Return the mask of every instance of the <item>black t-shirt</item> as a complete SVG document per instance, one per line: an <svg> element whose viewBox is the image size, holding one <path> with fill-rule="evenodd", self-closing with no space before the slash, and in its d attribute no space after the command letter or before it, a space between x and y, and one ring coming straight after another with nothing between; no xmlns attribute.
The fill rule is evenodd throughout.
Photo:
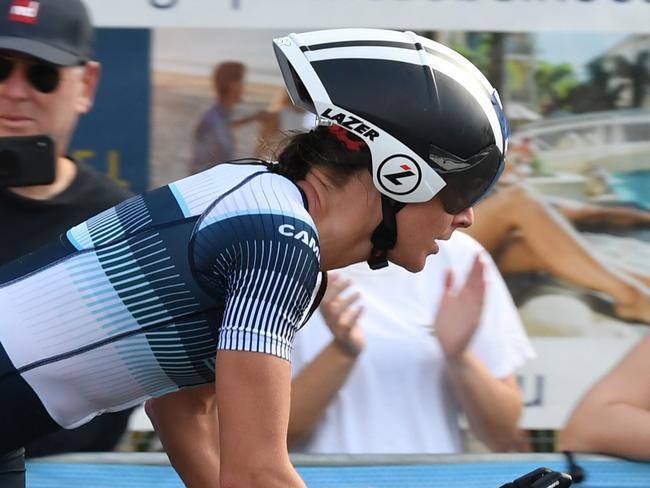
<svg viewBox="0 0 650 488"><path fill-rule="evenodd" d="M48 200L35 200L20 196L4 188L0 188L0 265L6 263L35 250L66 231L71 227L128 198L132 194L112 180L83 163L76 163L78 168L77 174L71 185L61 193Z"/></svg>
<svg viewBox="0 0 650 488"><path fill-rule="evenodd" d="M121 187L114 181L83 163L76 163L78 169L75 178L70 186L61 193L47 200L36 200L23 197L12 192L5 188L0 188L0 265L4 264L37 249L66 231L71 227L121 202L132 195L129 191ZM131 409L125 411L103 415L80 428L55 432L26 446L28 455L32 457L55 454L72 451L96 451L113 449L126 428Z"/></svg>

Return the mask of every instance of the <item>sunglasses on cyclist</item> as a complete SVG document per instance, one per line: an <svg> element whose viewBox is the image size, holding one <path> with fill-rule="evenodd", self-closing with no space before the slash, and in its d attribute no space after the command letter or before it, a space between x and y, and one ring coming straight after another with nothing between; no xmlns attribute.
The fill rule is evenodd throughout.
<svg viewBox="0 0 650 488"><path fill-rule="evenodd" d="M0 84L9 78L17 63L23 63L25 66L25 72L26 78L31 86L38 91L42 93L47 94L54 92L58 87L60 80L60 67L43 61L20 61L16 58L0 55Z"/></svg>
<svg viewBox="0 0 650 488"><path fill-rule="evenodd" d="M501 149L495 144L490 145L469 158L462 158L446 152L431 144L429 158L447 170L441 175L445 181L446 185L439 194L446 211L451 214L455 214L475 205L489 194L503 172L505 164L504 157L507 148L508 132L508 123L495 90L491 96L493 105L498 117L504 143Z"/></svg>
<svg viewBox="0 0 650 488"><path fill-rule="evenodd" d="M497 146L493 144L468 159L457 158L457 168L446 172L441 175L447 185L440 191L439 196L446 211L451 214L456 214L478 203L490 193L500 176L504 168L504 158ZM446 162L453 162L454 156L449 153L445 153Z"/></svg>

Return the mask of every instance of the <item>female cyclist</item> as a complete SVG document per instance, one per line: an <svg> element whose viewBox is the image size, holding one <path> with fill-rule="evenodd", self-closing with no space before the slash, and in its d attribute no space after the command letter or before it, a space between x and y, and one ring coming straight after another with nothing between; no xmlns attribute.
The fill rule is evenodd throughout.
<svg viewBox="0 0 650 488"><path fill-rule="evenodd" d="M473 65L451 49L414 34L381 30L349 29L293 34L274 41L275 52L292 102L318 116L319 127L290 141L276 163L248 162L224 164L129 200L74 227L49 246L0 269L0 420L0 453L9 459L26 442L53 430L81 425L101 412L123 409L149 399L146 408L176 470L188 486L255 487L304 487L288 458L286 443L291 378L289 361L294 335L318 300L317 291L325 287L321 272L366 260L372 268L384 266L390 261L413 272L422 269L427 255L437 252L436 240L449 238L454 230L472 225L472 206L489 191L501 173L507 142L506 120L496 91Z"/></svg>

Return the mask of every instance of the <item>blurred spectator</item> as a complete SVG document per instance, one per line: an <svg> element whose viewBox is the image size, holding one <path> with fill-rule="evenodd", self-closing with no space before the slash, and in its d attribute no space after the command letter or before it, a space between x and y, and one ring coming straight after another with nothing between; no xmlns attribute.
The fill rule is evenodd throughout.
<svg viewBox="0 0 650 488"><path fill-rule="evenodd" d="M650 384L647 373L650 369L650 334L643 339L624 357L622 361L592 387L577 405L560 437L560 448L564 450L605 454L645 461L650 461Z"/></svg>
<svg viewBox="0 0 650 488"><path fill-rule="evenodd" d="M449 242L441 242L439 255L429 257L424 270L414 275L396 266L377 271L370 270L365 263L346 268L333 277L319 312L297 336L292 360L294 367L289 439L292 450L317 453L453 453L462 451L462 439L457 416L464 411L472 432L492 450L510 451L521 447L517 423L523 406L514 372L533 353L508 291L494 264L478 243L465 234L454 233ZM342 293L348 287L357 293Z"/></svg>
<svg viewBox="0 0 650 488"><path fill-rule="evenodd" d="M0 233L4 236L0 252L0 265L34 250L81 221L126 199L130 194L114 182L83 163L74 161L66 152L79 116L91 110L100 73L100 64L92 60L94 32L86 9L81 0L41 0L35 9L23 8L20 14L9 15L17 1L0 0L0 114L0 137L47 134L55 141L55 179L51 184L0 188ZM129 412L100 416L80 429L61 432L26 447L28 454L42 455L75 450L109 450L113 448L126 428Z"/></svg>
<svg viewBox="0 0 650 488"><path fill-rule="evenodd" d="M215 66L212 76L212 82L215 98L215 104L203 114L194 131L193 150L190 173L194 174L209 168L218 163L235 159L235 137L232 129L242 125L259 120L263 117L263 113L259 112L248 117L232 120L233 109L241 102L243 93L246 68L241 62L228 61Z"/></svg>

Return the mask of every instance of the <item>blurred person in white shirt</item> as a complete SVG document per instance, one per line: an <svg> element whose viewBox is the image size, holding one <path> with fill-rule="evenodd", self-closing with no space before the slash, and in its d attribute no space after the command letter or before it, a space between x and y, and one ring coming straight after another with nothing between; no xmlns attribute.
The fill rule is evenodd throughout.
<svg viewBox="0 0 650 488"><path fill-rule="evenodd" d="M439 255L429 257L423 271L413 275L396 265L374 272L363 263L345 268L333 276L319 312L297 336L293 356L294 373L289 434L290 447L297 452L322 453L458 453L464 449L458 415L463 412L475 436L493 451L513 451L522 447L518 421L522 411L522 401L514 371L534 354L513 301L492 259L480 245L465 233L455 233L448 242L441 242Z"/></svg>

